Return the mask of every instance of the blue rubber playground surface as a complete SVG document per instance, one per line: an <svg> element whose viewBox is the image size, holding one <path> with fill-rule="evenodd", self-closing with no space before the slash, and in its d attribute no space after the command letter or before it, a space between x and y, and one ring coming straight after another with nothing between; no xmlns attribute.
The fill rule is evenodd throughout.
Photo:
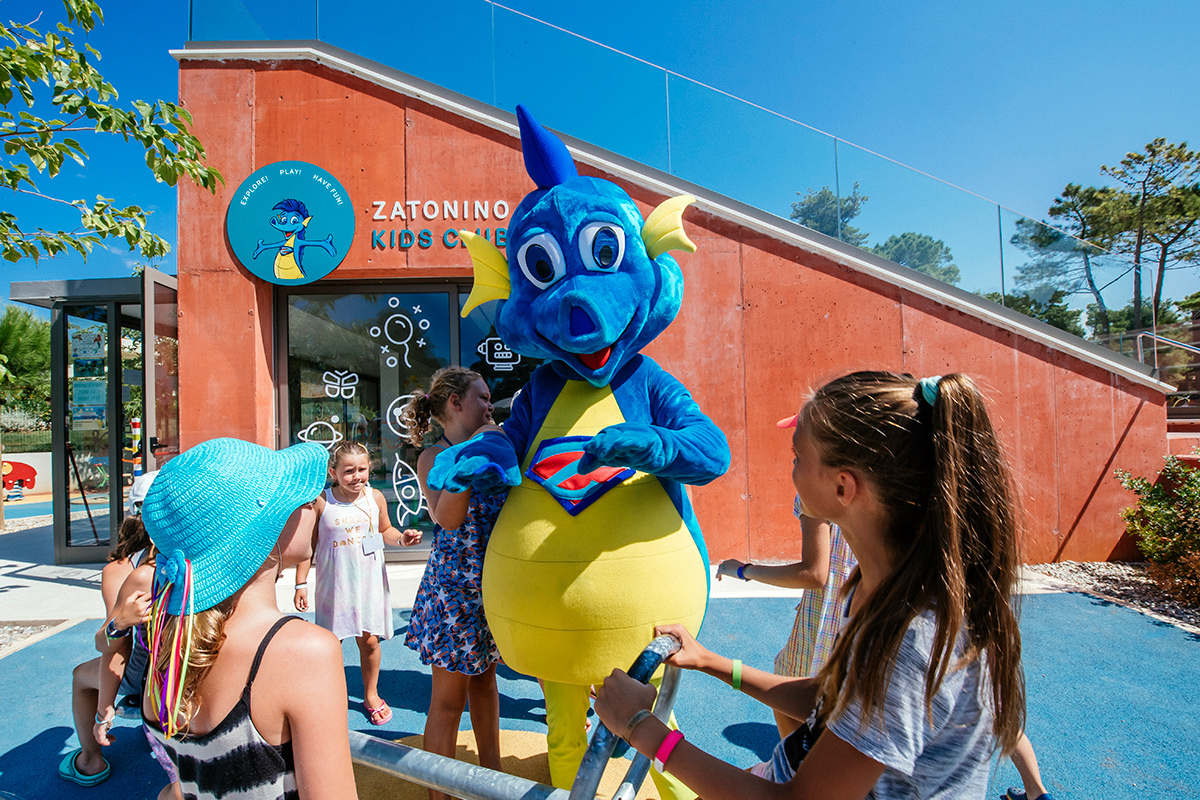
<svg viewBox="0 0 1200 800"><path fill-rule="evenodd" d="M1200 791L1200 635L1086 594L1050 593L1024 596L1022 613L1029 706L1028 733L1037 750L1045 781L1058 800L1131 796L1194 800ZM105 750L114 770L109 782L87 790L56 778L57 763L77 744L70 720L71 668L92 655L93 621L84 621L0 659L0 798L110 798L154 797L164 779L135 723L118 719L115 744ZM775 730L769 711L723 684L699 674L687 674L675 710L690 741L744 768L766 757L774 743ZM345 649L350 728L394 740L422 731L430 690L429 672L401 642L408 612L396 611L397 637L385 644L380 690L396 712L390 724L374 729L361 711L357 651L351 640ZM791 627L795 600L787 598L713 599L701 639L715 650L767 669ZM500 676L502 728L544 732L544 710L537 682L502 669ZM989 797L998 797L1008 785L1021 785L1015 771L1007 761L994 764Z"/></svg>

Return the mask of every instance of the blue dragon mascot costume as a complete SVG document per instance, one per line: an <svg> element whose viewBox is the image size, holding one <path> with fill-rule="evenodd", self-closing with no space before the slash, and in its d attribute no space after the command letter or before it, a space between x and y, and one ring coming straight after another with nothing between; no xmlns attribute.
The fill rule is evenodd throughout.
<svg viewBox="0 0 1200 800"><path fill-rule="evenodd" d="M544 361L517 396L503 431L488 431L439 454L428 478L432 489L492 491L513 486L494 527L485 558L481 590L487 619L504 661L514 669L542 679L546 696L548 753L553 784L569 789L587 746L585 727L590 685L600 683L615 668L627 668L652 638L655 625L678 622L697 633L705 612L709 579L707 551L683 484L706 485L729 469L730 452L725 436L698 407L682 384L640 351L673 321L682 302L683 278L668 249L695 250L681 228L682 210L695 199L685 196L667 200L644 221L630 195L609 181L579 176L565 145L517 106L526 171L538 186L515 208L508 231L507 258L485 238L461 231L474 265L474 285L462 316L484 302L497 301L496 329L509 349ZM694 796L681 785L654 774L662 797Z"/></svg>

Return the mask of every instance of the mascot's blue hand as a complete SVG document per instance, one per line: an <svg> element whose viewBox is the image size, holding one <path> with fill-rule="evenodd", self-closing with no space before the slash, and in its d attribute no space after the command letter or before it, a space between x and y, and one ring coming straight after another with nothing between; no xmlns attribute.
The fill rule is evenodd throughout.
<svg viewBox="0 0 1200 800"><path fill-rule="evenodd" d="M473 437L438 454L427 478L428 486L435 491L447 491L458 493L469 489L486 494L494 494L507 488L521 484L521 476L516 454L511 442L504 434L493 429Z"/></svg>
<svg viewBox="0 0 1200 800"><path fill-rule="evenodd" d="M658 428L646 424L626 422L604 428L600 431L583 447L584 455L580 458L577 468L579 474L585 474L600 466L627 467L653 474L670 462L667 448Z"/></svg>

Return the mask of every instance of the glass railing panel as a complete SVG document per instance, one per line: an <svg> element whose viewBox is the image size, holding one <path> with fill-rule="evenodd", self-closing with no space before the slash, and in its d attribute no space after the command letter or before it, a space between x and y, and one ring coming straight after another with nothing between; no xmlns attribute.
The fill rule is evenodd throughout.
<svg viewBox="0 0 1200 800"><path fill-rule="evenodd" d="M794 204L802 204L810 216L801 221L830 236L838 235L834 138L674 74L668 76L670 124L670 171L682 178L784 218L791 216Z"/></svg>
<svg viewBox="0 0 1200 800"><path fill-rule="evenodd" d="M487 103L493 103L492 26L492 6L479 0L444 0L438 3L407 3L390 13L381 13L379 8L365 6L360 8L327 2L320 4L319 31L321 40L357 55Z"/></svg>
<svg viewBox="0 0 1200 800"><path fill-rule="evenodd" d="M985 294L1001 292L998 218L995 204L855 146L839 141L838 152L839 175L843 198L852 197L856 187L859 194L858 215L849 223L858 229L861 246L884 257L974 293Z"/></svg>
<svg viewBox="0 0 1200 800"><path fill-rule="evenodd" d="M1104 334L1112 327L1105 322L1110 305L1129 295L1128 267L1099 247L1039 221L1003 208L1000 215L1006 294L1004 305L1085 338L1094 332Z"/></svg>
<svg viewBox="0 0 1200 800"><path fill-rule="evenodd" d="M281 4L272 0L191 0L190 40L199 41L223 41L316 39L318 35L317 24L317 7L315 2L296 2Z"/></svg>
<svg viewBox="0 0 1200 800"><path fill-rule="evenodd" d="M665 76L662 70L585 40L564 34L520 15L496 7L495 15L496 77L495 106L512 113L517 103L526 103L540 124L662 170L668 168Z"/></svg>

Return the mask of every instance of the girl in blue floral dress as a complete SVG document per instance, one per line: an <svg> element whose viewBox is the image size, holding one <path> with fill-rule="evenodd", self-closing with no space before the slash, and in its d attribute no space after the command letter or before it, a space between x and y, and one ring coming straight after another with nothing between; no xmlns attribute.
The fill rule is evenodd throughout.
<svg viewBox="0 0 1200 800"><path fill-rule="evenodd" d="M478 373L456 366L437 371L427 394L414 396L402 413L410 442L420 447L434 420L441 426L444 435L420 454L417 466L418 478L435 525L432 551L414 604L404 643L433 669L432 695L424 733L425 750L453 757L462 714L467 701L481 765L500 771L499 734L499 696L494 672L500 657L485 619L480 591L483 560L488 538L507 493L480 497L468 490L461 493L431 491L426 480L437 454L483 430L500 430L491 421L492 406L487 385ZM431 800L447 800L447 795L430 789Z"/></svg>

